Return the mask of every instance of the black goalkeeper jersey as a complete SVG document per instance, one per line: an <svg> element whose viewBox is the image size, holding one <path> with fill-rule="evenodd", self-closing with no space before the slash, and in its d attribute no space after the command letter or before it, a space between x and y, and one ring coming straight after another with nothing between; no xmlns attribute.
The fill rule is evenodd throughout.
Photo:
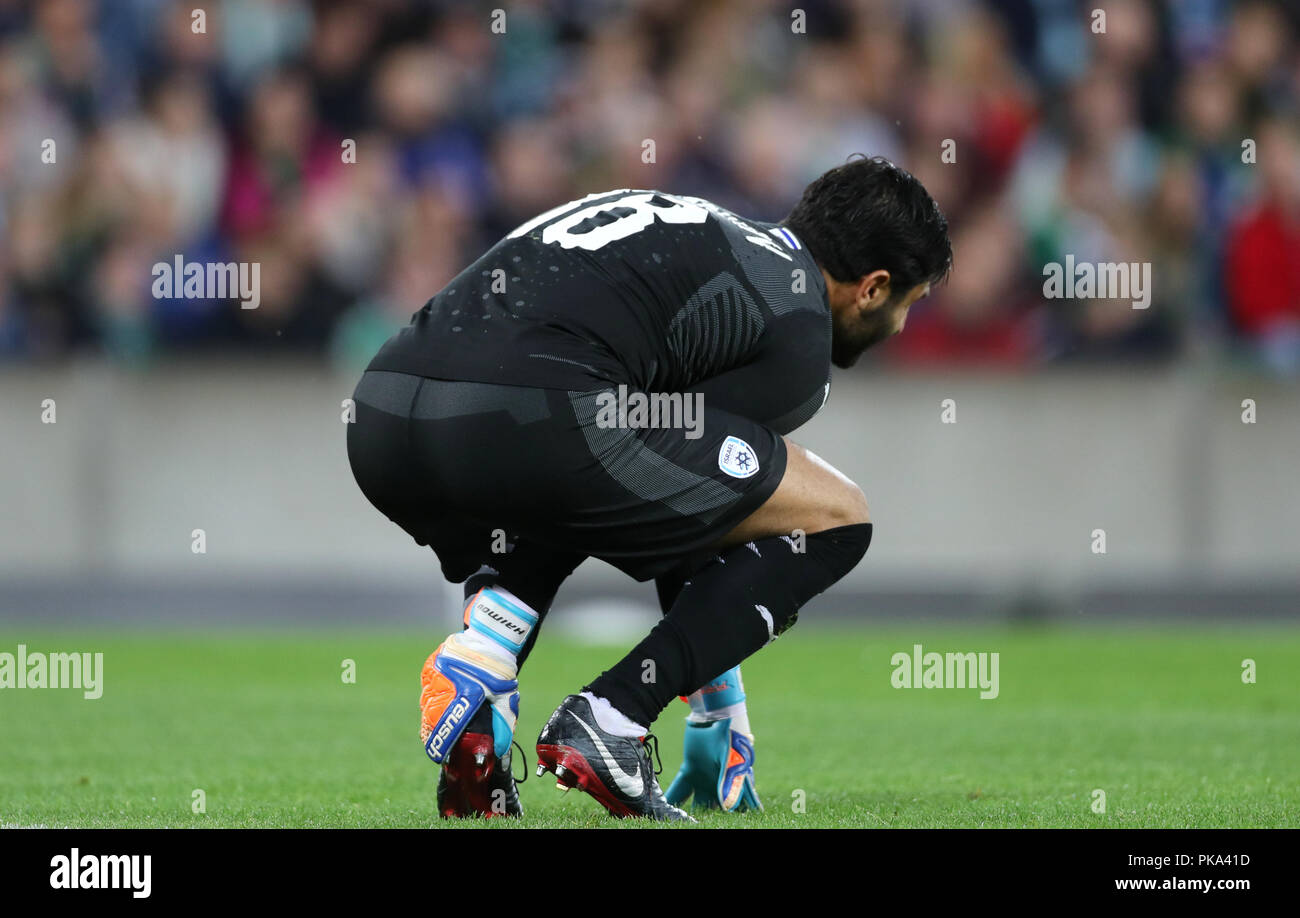
<svg viewBox="0 0 1300 918"><path fill-rule="evenodd" d="M445 379L588 391L621 384L647 392L703 391L727 408L787 433L817 413L829 389L831 327L825 280L800 239L783 226L744 219L704 199L640 190L621 190L592 195L556 208L517 228L451 281L384 346L368 368Z"/></svg>

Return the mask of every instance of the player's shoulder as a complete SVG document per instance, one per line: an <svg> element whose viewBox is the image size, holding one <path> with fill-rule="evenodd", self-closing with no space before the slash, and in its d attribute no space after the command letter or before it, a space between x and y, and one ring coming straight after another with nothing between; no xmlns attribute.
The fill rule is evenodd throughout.
<svg viewBox="0 0 1300 918"><path fill-rule="evenodd" d="M736 270L762 294L776 316L795 311L807 311L823 316L829 313L825 280L817 263L800 238L782 223L762 221L744 217L716 205L711 205L711 212L717 219L727 241L727 253Z"/></svg>
<svg viewBox="0 0 1300 918"><path fill-rule="evenodd" d="M755 256L766 256L772 258L777 269L806 272L815 263L803 243L794 232L780 222L769 222L746 217L703 198L681 196L683 200L705 209L717 221L734 243L734 252L744 260L752 262Z"/></svg>

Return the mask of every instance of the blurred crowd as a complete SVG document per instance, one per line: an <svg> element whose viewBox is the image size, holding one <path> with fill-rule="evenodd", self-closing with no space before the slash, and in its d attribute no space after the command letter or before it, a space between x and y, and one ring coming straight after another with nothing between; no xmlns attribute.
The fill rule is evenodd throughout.
<svg viewBox="0 0 1300 918"><path fill-rule="evenodd" d="M885 364L1032 366L1061 361L1191 360L1204 355L1300 374L1300 5L1270 0L808 0L519 0L501 4L404 0L29 0L0 0L0 358L46 361L89 350L129 363L202 350L311 354L355 367L448 280L496 239L539 211L597 190L640 186L702 196L757 219L781 219L809 180L854 152L885 155L916 173L950 217L956 269L874 359ZM1044 299L1042 267L1069 254L1081 262L1150 262L1154 292L1148 309L1109 299ZM180 254L188 261L260 263L261 305L153 296L151 266Z"/></svg>

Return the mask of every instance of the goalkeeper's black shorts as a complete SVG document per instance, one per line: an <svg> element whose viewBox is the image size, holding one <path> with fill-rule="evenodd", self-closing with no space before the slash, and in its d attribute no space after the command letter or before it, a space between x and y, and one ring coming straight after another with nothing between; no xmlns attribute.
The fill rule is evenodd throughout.
<svg viewBox="0 0 1300 918"><path fill-rule="evenodd" d="M650 425L634 416L618 421L616 388L584 392L435 379L395 372L367 370L354 392L356 419L347 429L348 456L358 485L372 504L421 544L433 547L449 580L459 583L492 558L503 542L532 541L604 560L639 580L650 580L708 549L754 511L774 492L786 468L786 445L776 430L708 404L691 427Z"/></svg>

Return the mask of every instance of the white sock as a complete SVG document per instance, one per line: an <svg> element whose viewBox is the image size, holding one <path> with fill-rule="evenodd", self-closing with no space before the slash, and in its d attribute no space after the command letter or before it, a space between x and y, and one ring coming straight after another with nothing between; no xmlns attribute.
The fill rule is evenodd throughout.
<svg viewBox="0 0 1300 918"><path fill-rule="evenodd" d="M712 723L727 718L732 718L730 729L746 734L752 741L754 736L751 731L745 702L741 701L725 707L710 711L698 710L692 703L692 711L687 720L692 723Z"/></svg>
<svg viewBox="0 0 1300 918"><path fill-rule="evenodd" d="M600 729L615 736L637 738L644 736L649 732L648 728L635 723L617 709L607 700L585 691L579 694L590 703L595 718Z"/></svg>

